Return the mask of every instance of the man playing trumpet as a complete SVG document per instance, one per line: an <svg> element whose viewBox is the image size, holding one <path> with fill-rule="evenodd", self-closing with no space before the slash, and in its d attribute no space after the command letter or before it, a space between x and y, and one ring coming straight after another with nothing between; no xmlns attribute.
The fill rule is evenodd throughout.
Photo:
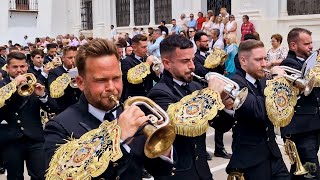
<svg viewBox="0 0 320 180"><path fill-rule="evenodd" d="M288 171L283 161L281 153L275 139L274 127L267 115L265 103L265 97L263 92L265 88L265 74L264 69L266 66L266 51L262 42L254 40L246 40L239 45L239 58L241 67L233 77L232 80L236 82L242 88L247 87L249 91L247 98L241 107L235 111L235 117L236 121L235 126L233 129L233 136L232 149L233 153L227 168L227 172L230 176L235 173L243 173L245 180L286 180L290 179ZM278 67L272 67L271 72L275 77L284 75L284 71Z"/></svg>
<svg viewBox="0 0 320 180"><path fill-rule="evenodd" d="M53 111L54 102L48 95L44 86L36 82L31 82L35 84L26 84L27 82L26 74L28 70L28 66L25 55L20 52L11 52L8 56L6 69L8 73L0 83L0 117L1 121L0 128L0 145L3 155L6 169L8 173L7 178L9 179L23 179L24 163L26 161L28 173L31 178L39 180L44 179L44 154L43 150L44 134L40 116L40 107L48 112L50 107ZM27 96L21 96L19 90L24 91L28 91L29 95ZM34 89L33 93L21 87L23 84L30 89Z"/></svg>
<svg viewBox="0 0 320 180"><path fill-rule="evenodd" d="M219 112L219 118L216 109L223 110L224 105L226 109L232 109L233 103L232 98L225 98L223 91L225 85L224 81L217 78L210 78L208 84L208 88L203 89L203 87L200 83L193 81L193 74L195 67L193 60L195 56L192 42L186 38L178 35L171 35L164 39L160 44L160 52L164 67L163 75L160 80L151 90L147 96L168 112L169 116L174 114L169 112L172 106L169 104L178 104L184 102L184 106L177 109L187 109L180 113L177 118L192 116L199 113L199 116L194 116L194 118L200 118L202 110L206 109L201 102L211 102L206 105L211 106L218 103L219 108L215 109L210 112L205 112L201 115L211 114L214 110L215 112L212 126L218 129L222 132L228 131L231 127L233 123L233 118L223 111ZM202 120L198 119L191 119L187 121L183 118L181 126L175 125L177 135L173 145L178 155L178 160L174 167L170 176L165 176L158 179L167 180L198 180L202 179L209 180L213 179L207 160L206 153L206 146L205 139L208 126L208 119L200 124ZM184 100L187 98L194 98L199 101L192 106L192 103L185 103ZM218 94L216 98L208 98L207 94L202 92ZM177 121L173 122L173 118L171 118L171 123L178 123ZM220 93L224 100L221 102Z"/></svg>
<svg viewBox="0 0 320 180"><path fill-rule="evenodd" d="M80 47L76 60L79 76L76 78L79 89L83 92L78 102L71 106L47 123L45 130L45 143L44 147L46 155L46 165L47 167L54 153L57 148L57 144L64 144L66 139L72 137L77 139L87 132L99 127L105 121L114 122L116 121L121 130L120 137L121 141L120 150L123 155L120 159L109 163L108 167L105 172L97 178L111 179L142 180L142 167L145 166L149 172L155 176L165 175L169 174L168 170L171 170L173 161L172 156L173 151L171 147L160 158L150 159L146 158L143 151L146 137L141 132L134 136L137 131L148 119L138 106L132 105L123 109L117 105L122 93L123 88L122 79L122 73L120 68L119 57L116 46L110 41L99 39L95 39L90 42ZM133 137L131 140L127 141L129 137Z"/></svg>
<svg viewBox="0 0 320 180"><path fill-rule="evenodd" d="M58 106L58 110L56 114L61 112L71 105L75 104L78 100L80 96L81 92L78 88L74 88L69 85L70 82L65 81L61 82L57 82L58 86L56 86L52 89L51 85L61 76L64 74L69 72L69 70L75 67L75 58L77 54L77 48L73 46L68 46L63 49L62 64L62 65L57 67L49 72L48 79L48 85L50 89L50 93L52 97L56 100ZM52 93L56 91L53 90L56 90L60 92L58 96L59 97L55 97L58 95L52 95ZM65 83L67 84L62 84Z"/></svg>

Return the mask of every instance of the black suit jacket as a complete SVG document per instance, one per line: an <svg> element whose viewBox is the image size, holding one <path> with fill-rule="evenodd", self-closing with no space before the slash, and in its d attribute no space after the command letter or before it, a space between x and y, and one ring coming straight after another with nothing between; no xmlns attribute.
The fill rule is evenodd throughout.
<svg viewBox="0 0 320 180"><path fill-rule="evenodd" d="M199 50L197 50L197 52L195 54L194 63L195 67L195 71L194 73L202 77L205 77L206 74L210 72L216 72L220 74L223 74L224 72L224 67L220 65L213 69L209 69L204 67L204 64L206 57L201 55ZM198 81L203 84L203 82L202 82L197 79L194 80Z"/></svg>
<svg viewBox="0 0 320 180"><path fill-rule="evenodd" d="M48 85L47 78L42 75L40 71L37 71L32 63L31 63L29 68L28 71L33 74L34 74L38 81L42 84L46 86L46 89L48 89Z"/></svg>
<svg viewBox="0 0 320 180"><path fill-rule="evenodd" d="M77 88L73 88L69 85L64 91L64 95L63 96L59 98L55 98L56 102L58 106L58 109L56 113L59 113L66 109L68 107L76 103L78 100L81 94L81 90L80 90ZM49 71L48 80L48 87L50 87L51 83L64 73L68 73L67 72L63 67L64 66L60 66L56 68Z"/></svg>
<svg viewBox="0 0 320 180"><path fill-rule="evenodd" d="M44 141L43 127L41 122L40 113L40 107L48 112L54 111L55 104L53 100L48 96L48 100L46 103L42 103L37 95L33 94L27 97L23 97L19 95L16 91L5 103L7 104L0 108L0 122L3 122L0 125L0 146L4 148L4 144L17 139L23 136L25 136L35 141L39 141L40 142ZM10 78L7 75L0 83L0 88L11 82ZM4 124L4 120L8 123Z"/></svg>
<svg viewBox="0 0 320 180"><path fill-rule="evenodd" d="M246 73L241 69L236 72L232 79L234 81L239 85L241 89L247 87L249 91L248 95L243 105L236 111L235 115L236 119L236 123L233 130L233 134L232 151L233 153L227 168L227 172L234 169L243 169L251 167L256 165L272 157L281 158L281 154L275 139L274 127L270 120L268 119L266 111L265 102L265 97L263 91L266 85L264 80L260 80L261 86L261 92L255 86L245 79Z"/></svg>
<svg viewBox="0 0 320 180"><path fill-rule="evenodd" d="M6 59L2 56L0 54L0 68L2 68L6 63Z"/></svg>
<svg viewBox="0 0 320 180"><path fill-rule="evenodd" d="M162 177L161 179L180 180L189 180L206 179L204 180L212 179L212 175L209 168L206 157L206 141L205 143L206 134L204 133L203 135L195 137L189 137L177 135L174 143L174 147L178 155L178 159L175 168L176 168L175 175L173 176ZM147 96L155 102L162 108L167 111L169 104L177 102L181 100L186 94L182 87L175 83L170 73L165 70L162 77L158 83L151 89ZM213 126L217 126L220 131L224 132L230 129L233 123L233 119L225 113L221 112L219 118L215 118L213 122ZM189 83L190 91L194 91L202 89L202 85L194 81Z"/></svg>
<svg viewBox="0 0 320 180"><path fill-rule="evenodd" d="M68 139L68 137L80 138L85 133L92 129L98 128L98 127L102 122L96 118L90 113L88 111L88 103L84 95L81 95L80 100L75 104L71 106L47 123L45 130L45 142L44 147L47 167L54 153L57 148L57 144L63 144L65 143L64 139ZM173 165L159 158L151 159L146 158L143 151L146 138L141 132L132 141L129 145L131 149L129 154L121 145L121 150L124 156L117 161L109 164L108 168L105 173L95 179L104 178L107 180L114 180L118 176L124 180L142 180L142 171L143 165L148 171L148 172L155 176L169 174ZM117 117L123 111L119 108L117 111Z"/></svg>
<svg viewBox="0 0 320 180"><path fill-rule="evenodd" d="M308 132L320 129L320 118L319 114L320 102L320 89L315 87L309 96L305 96L302 94L300 95L300 99L298 99L297 104L295 107L295 112L290 124L283 128L281 128L281 133L283 137L288 136L291 134L296 134L306 132ZM301 70L304 62L297 59L296 55L293 51L289 51L287 58L283 61L282 61L281 65L288 66L298 70Z"/></svg>
<svg viewBox="0 0 320 180"><path fill-rule="evenodd" d="M53 59L53 58L47 55L44 57L44 64L48 64L47 63L52 61Z"/></svg>
<svg viewBox="0 0 320 180"><path fill-rule="evenodd" d="M127 78L128 70L141 63L141 61L137 59L136 59L134 54L133 54L129 56L128 56L124 59L121 62L121 68L123 75L123 77L124 91L122 96L122 100L124 100L128 98L130 96L146 96L146 95L150 90L153 86L153 81L159 81L160 78L152 71L152 67L151 69L151 73L148 75L146 77L141 84L132 84L128 82Z"/></svg>

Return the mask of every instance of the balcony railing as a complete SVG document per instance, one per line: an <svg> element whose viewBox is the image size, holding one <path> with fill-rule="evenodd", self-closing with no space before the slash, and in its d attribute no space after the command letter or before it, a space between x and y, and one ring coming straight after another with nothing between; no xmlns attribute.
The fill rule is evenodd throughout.
<svg viewBox="0 0 320 180"><path fill-rule="evenodd" d="M38 0L10 0L10 4L9 11L15 11L32 12L38 12Z"/></svg>

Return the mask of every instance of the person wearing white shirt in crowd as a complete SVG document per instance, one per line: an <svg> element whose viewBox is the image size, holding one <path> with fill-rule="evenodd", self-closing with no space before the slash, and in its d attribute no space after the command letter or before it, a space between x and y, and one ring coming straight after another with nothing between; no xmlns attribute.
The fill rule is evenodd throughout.
<svg viewBox="0 0 320 180"><path fill-rule="evenodd" d="M197 50L197 47L194 40L194 36L196 33L196 32L195 28L191 27L192 28L188 28L188 32L187 30L189 39L193 44L194 51L196 54Z"/></svg>
<svg viewBox="0 0 320 180"><path fill-rule="evenodd" d="M222 21L225 26L228 22L229 20L229 12L228 14L226 7L225 9L224 7L220 9L220 14L218 15L222 17Z"/></svg>
<svg viewBox="0 0 320 180"><path fill-rule="evenodd" d="M209 44L210 51L211 51L215 48L225 49L224 48L224 42L219 38L220 32L220 30L218 29L213 29L210 31L212 40L211 41Z"/></svg>
<svg viewBox="0 0 320 180"><path fill-rule="evenodd" d="M22 44L23 47L28 46L28 44L32 43L29 41L31 40L29 40L27 35L25 35L24 38L24 40Z"/></svg>
<svg viewBox="0 0 320 180"><path fill-rule="evenodd" d="M213 22L211 21L210 20L210 16L208 13L206 16L206 20L202 25L202 26L201 30L208 34L210 33L210 30L212 26Z"/></svg>
<svg viewBox="0 0 320 180"><path fill-rule="evenodd" d="M75 46L75 47L79 45L79 41L77 41L77 40L73 34L70 34L70 38L69 36L70 39L69 46Z"/></svg>
<svg viewBox="0 0 320 180"><path fill-rule="evenodd" d="M157 29L153 32L152 37L155 41L153 44L149 44L148 47L148 51L150 56L151 54L157 57L160 57L160 45L161 41L165 38L162 37L162 33L160 29Z"/></svg>
<svg viewBox="0 0 320 180"><path fill-rule="evenodd" d="M110 38L113 40L115 40L115 37L117 33L114 27L114 25L111 25L110 27L111 29L110 34Z"/></svg>
<svg viewBox="0 0 320 180"><path fill-rule="evenodd" d="M84 44L88 43L87 40L86 40L84 35L82 33L79 37L80 41L80 45L84 45Z"/></svg>
<svg viewBox="0 0 320 180"><path fill-rule="evenodd" d="M188 27L188 22L186 18L186 16L183 12L180 16L180 22L179 20L178 25L182 30L187 31Z"/></svg>
<svg viewBox="0 0 320 180"><path fill-rule="evenodd" d="M235 34L236 36L237 32L237 24L235 20L235 16L234 15L230 15L229 18L229 20L225 27L225 30L224 31L226 35L231 34Z"/></svg>
<svg viewBox="0 0 320 180"><path fill-rule="evenodd" d="M222 17L220 16L216 16L215 20L212 26L211 25L211 29L219 29L220 34L219 37L220 40L223 41L224 23L223 25L222 21Z"/></svg>

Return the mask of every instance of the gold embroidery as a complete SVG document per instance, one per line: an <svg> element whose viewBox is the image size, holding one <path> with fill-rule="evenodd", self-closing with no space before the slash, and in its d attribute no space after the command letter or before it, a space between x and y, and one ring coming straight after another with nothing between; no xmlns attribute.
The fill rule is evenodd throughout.
<svg viewBox="0 0 320 180"><path fill-rule="evenodd" d="M139 84L143 82L143 78L145 78L148 74L152 73L150 71L150 65L148 63L144 62L130 69L129 70L127 76L128 82L132 84Z"/></svg>

